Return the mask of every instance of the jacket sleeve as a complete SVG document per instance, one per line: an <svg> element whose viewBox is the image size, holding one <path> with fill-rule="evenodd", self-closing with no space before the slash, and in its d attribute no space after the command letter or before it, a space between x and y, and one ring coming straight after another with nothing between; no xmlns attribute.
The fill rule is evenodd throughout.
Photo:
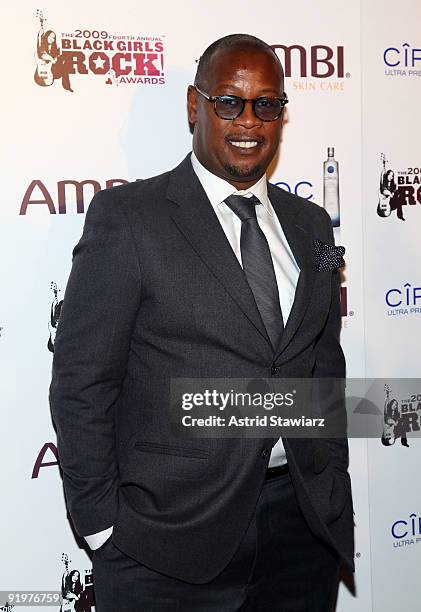
<svg viewBox="0 0 421 612"><path fill-rule="evenodd" d="M346 366L344 354L340 344L341 315L340 310L340 272L336 270L332 272L331 295L331 302L328 317L322 332L315 346L315 362L313 372L313 377L323 379L335 379L333 380L326 380L324 384L325 388L322 395L326 397L330 393L335 399L331 408L330 418L334 423L334 430L339 433L337 437L327 439L330 448L333 465L342 472L347 472L349 459L348 442L346 432L346 422L345 395L344 390L345 386ZM325 217L327 242L331 245L335 244L330 218L322 208Z"/></svg>
<svg viewBox="0 0 421 612"><path fill-rule="evenodd" d="M57 445L67 506L77 532L81 537L106 529L113 524L117 510L118 469L116 459L114 409L126 371L132 334L140 299L141 282L139 264L132 233L121 202L113 196L113 190L105 190L96 194L89 206L81 239L73 250L72 268L66 289L55 340L50 395L50 407L57 434Z"/></svg>

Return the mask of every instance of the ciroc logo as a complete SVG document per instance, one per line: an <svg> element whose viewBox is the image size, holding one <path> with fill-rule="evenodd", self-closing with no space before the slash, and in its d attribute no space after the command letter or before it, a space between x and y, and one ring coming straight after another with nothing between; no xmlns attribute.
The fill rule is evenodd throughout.
<svg viewBox="0 0 421 612"><path fill-rule="evenodd" d="M386 67L385 72L385 76L421 76L421 48L416 48L405 42L399 46L392 46L385 49L383 53L383 60Z"/></svg>
<svg viewBox="0 0 421 612"><path fill-rule="evenodd" d="M397 519L391 526L391 534L394 541L393 546L397 548L398 547L421 543L421 517L415 513L411 513L408 518Z"/></svg>
<svg viewBox="0 0 421 612"><path fill-rule="evenodd" d="M394 287L387 290L385 294L385 303L388 308L387 313L388 316L404 315L417 314L421 314L421 287L411 285L411 283L407 282L401 287Z"/></svg>

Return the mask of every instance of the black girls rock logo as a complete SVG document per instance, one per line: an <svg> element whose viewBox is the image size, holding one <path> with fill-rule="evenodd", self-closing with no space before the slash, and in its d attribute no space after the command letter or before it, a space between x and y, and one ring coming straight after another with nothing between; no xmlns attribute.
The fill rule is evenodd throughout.
<svg viewBox="0 0 421 612"><path fill-rule="evenodd" d="M404 212L404 207L411 206L416 206L421 204L421 167L408 167L404 169L396 171L390 167L385 155L381 153L381 167L378 194L377 214L383 218L391 216L396 210L396 215L398 219L405 221Z"/></svg>
<svg viewBox="0 0 421 612"><path fill-rule="evenodd" d="M415 432L419 438L419 434L421 427L421 393L412 393L408 397L398 398L393 395L390 385L384 384L385 397L383 419L383 429L381 441L384 446L392 446L399 439L402 446L409 447L406 433Z"/></svg>
<svg viewBox="0 0 421 612"><path fill-rule="evenodd" d="M94 592L93 583L92 570L85 570L83 577L79 569L70 569L71 561L67 553L62 553L62 562L65 567L61 581L61 593L62 599L60 612L93 612L95 608Z"/></svg>
<svg viewBox="0 0 421 612"><path fill-rule="evenodd" d="M78 28L71 32L58 32L45 26L47 20L42 11L38 9L36 15L40 25L36 40L34 81L38 86L47 87L61 80L62 88L73 93L72 84L75 76L81 75L101 78L105 85L139 84L156 85L165 84L164 61L164 36L126 35L115 34L106 30L99 30L87 28Z"/></svg>

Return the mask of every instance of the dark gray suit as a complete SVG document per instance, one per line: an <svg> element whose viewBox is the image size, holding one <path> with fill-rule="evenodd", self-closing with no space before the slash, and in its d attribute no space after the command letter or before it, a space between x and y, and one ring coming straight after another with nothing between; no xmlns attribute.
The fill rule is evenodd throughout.
<svg viewBox="0 0 421 612"><path fill-rule="evenodd" d="M252 377L344 377L346 364L339 343L339 272L316 272L314 239L334 243L329 216L322 208L268 184L268 194L301 271L292 309L278 349L274 354L245 277L187 156L177 168L160 176L102 191L95 196L87 213L83 235L73 253L73 263L56 336L50 399L58 440L58 449L68 508L78 534L89 535L114 525L113 541L123 551L154 570L197 584L211 580L229 562L250 521L264 480L271 448L277 439L182 439L171 434L167 411L170 377ZM353 518L347 440L283 439L295 491L302 510L313 533L339 553L349 567L353 569Z"/></svg>

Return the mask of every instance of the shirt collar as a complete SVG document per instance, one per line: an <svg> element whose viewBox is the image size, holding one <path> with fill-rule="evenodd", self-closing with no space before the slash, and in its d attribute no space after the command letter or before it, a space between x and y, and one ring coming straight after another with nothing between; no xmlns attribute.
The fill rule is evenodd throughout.
<svg viewBox="0 0 421 612"><path fill-rule="evenodd" d="M225 180L213 174L199 162L193 150L191 156L191 162L194 170L205 192L213 207L220 206L224 206L228 211L232 212L224 202L227 197L234 194L248 197L252 194L256 196L262 204L265 211L272 216L268 199L267 190L267 184L266 175L264 175L252 186L245 190L238 190Z"/></svg>

